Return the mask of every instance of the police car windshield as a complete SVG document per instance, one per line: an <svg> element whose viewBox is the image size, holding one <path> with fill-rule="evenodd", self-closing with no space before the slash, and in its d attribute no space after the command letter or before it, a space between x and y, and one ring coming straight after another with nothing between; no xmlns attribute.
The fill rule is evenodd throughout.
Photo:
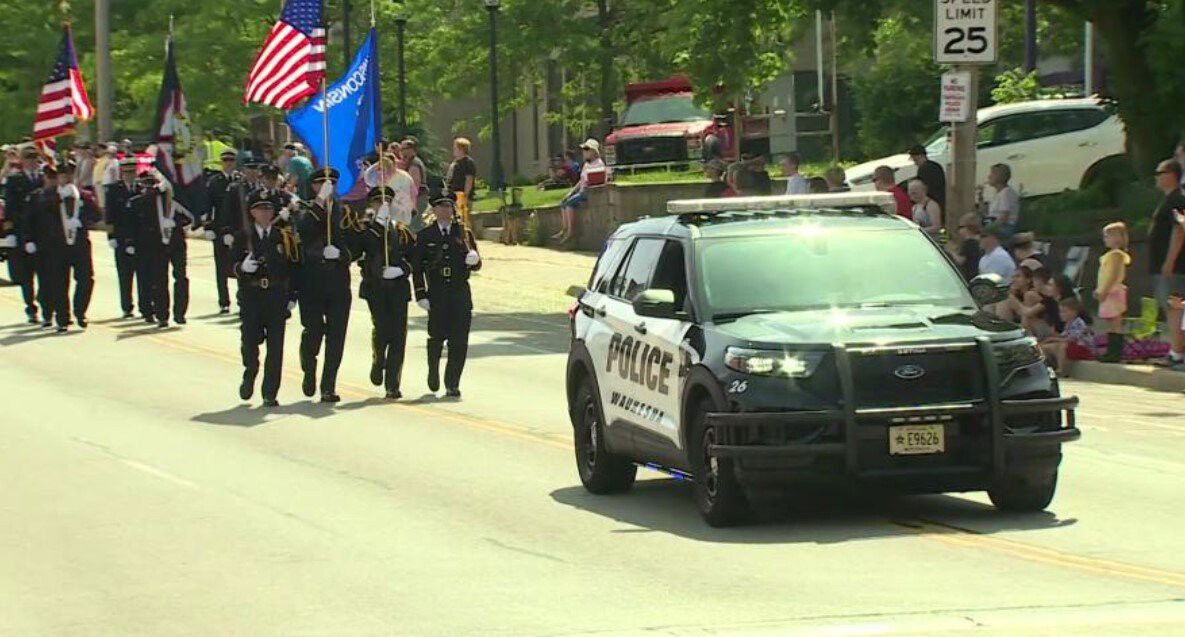
<svg viewBox="0 0 1185 637"><path fill-rule="evenodd" d="M758 312L925 304L960 308L974 305L962 278L929 240L915 229L887 230L841 229L804 225L789 232L757 237L726 237L702 240L698 258L705 296L713 316L735 317Z"/></svg>

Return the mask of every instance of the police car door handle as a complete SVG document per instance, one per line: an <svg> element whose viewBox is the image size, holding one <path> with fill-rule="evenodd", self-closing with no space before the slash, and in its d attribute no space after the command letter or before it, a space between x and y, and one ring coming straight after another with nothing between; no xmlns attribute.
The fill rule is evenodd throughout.
<svg viewBox="0 0 1185 637"><path fill-rule="evenodd" d="M607 311L604 307L594 308L594 312L597 317L604 317L607 315Z"/></svg>
<svg viewBox="0 0 1185 637"><path fill-rule="evenodd" d="M643 335L647 334L647 329L645 321L634 326L635 331Z"/></svg>

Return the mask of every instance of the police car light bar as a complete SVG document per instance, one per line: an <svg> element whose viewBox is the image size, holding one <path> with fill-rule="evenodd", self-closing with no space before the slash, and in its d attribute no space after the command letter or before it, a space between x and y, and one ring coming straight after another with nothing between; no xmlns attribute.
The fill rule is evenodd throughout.
<svg viewBox="0 0 1185 637"><path fill-rule="evenodd" d="M670 201L667 205L667 213L672 214L707 213L750 211L769 211L803 209L820 209L865 208L878 207L888 214L896 214L895 200L892 194L887 192L873 191L871 192L855 192L757 197L722 198Z"/></svg>

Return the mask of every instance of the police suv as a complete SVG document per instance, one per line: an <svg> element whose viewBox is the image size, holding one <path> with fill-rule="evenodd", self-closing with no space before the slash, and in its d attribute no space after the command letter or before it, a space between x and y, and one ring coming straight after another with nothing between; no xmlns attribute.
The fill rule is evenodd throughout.
<svg viewBox="0 0 1185 637"><path fill-rule="evenodd" d="M913 223L895 215L892 195L880 192L681 201L668 204L669 215L623 225L609 240L586 287L576 287L566 385L579 475L587 490L601 495L630 489L639 464L693 481L698 509L709 524L722 527L744 521L754 495L833 478L910 493L986 490L998 509L1033 512L1047 507L1055 492L1062 444L1081 437L1072 417L1078 399L1063 396L1035 341L1019 328L980 309L1005 297L1007 284L992 274L966 284L945 252Z"/></svg>

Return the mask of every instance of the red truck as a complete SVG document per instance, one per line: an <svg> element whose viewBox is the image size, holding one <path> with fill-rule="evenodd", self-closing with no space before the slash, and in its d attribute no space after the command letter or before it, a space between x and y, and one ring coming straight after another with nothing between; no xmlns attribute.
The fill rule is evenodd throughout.
<svg viewBox="0 0 1185 637"><path fill-rule="evenodd" d="M694 103L692 83L686 76L676 76L662 81L627 84L626 89L627 107L615 129L605 140L605 160L609 165L634 167L661 166L700 160L703 153L704 139L715 134L720 141L723 154L727 157L735 155L732 151L732 132L725 117L714 118L710 111Z"/></svg>

